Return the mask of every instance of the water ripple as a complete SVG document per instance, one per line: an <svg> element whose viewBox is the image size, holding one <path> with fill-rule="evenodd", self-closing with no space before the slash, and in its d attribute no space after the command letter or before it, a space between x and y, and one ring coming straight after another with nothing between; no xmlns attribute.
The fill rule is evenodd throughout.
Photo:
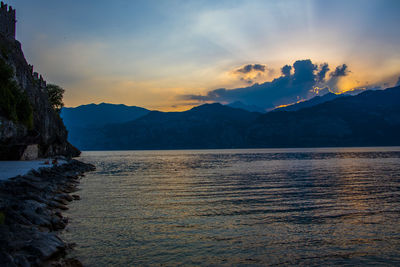
<svg viewBox="0 0 400 267"><path fill-rule="evenodd" d="M338 148L237 150L84 152L82 159L97 165L97 170L82 180L80 196L82 200L71 205L68 215L71 219L68 231L64 232L64 238L78 244L75 254L86 266L136 266L161 265L165 266L188 265L229 266L345 265L400 265L400 147L387 148Z"/></svg>

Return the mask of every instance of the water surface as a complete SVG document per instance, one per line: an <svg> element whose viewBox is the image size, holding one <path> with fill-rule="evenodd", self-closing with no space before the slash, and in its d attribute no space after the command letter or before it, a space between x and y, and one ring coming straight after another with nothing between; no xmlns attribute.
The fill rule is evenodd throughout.
<svg viewBox="0 0 400 267"><path fill-rule="evenodd" d="M80 160L96 164L97 169L82 179L79 194L82 199L72 203L66 215L70 218L70 224L62 236L66 241L78 243L73 253L87 266L151 266L202 265L226 266L323 265L400 265L400 147L385 148L264 149L254 150L115 151L111 152L84 152Z"/></svg>

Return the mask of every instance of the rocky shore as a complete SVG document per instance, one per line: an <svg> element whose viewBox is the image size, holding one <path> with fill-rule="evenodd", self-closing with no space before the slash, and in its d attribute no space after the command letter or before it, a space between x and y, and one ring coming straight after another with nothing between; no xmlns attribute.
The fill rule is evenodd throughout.
<svg viewBox="0 0 400 267"><path fill-rule="evenodd" d="M0 181L0 266L82 266L78 260L66 257L67 252L72 246L64 242L57 235L59 231L65 228L68 222L68 218L62 216L62 212L68 209L67 204L72 201L80 199L78 195L72 194L77 190L77 186L84 172L95 170L93 165L70 159L68 163L50 168L43 168L38 171L32 171L26 175L12 178L5 181Z"/></svg>

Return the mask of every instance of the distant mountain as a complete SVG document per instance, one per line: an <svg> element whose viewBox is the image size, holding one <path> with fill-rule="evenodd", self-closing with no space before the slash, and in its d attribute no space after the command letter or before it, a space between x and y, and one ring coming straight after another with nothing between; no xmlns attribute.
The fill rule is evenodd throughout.
<svg viewBox="0 0 400 267"><path fill-rule="evenodd" d="M361 89L355 89L339 94L332 93L330 92L325 94L321 96L316 96L308 100L293 104L287 106L274 109L273 111L295 111L299 110L303 108L311 107L319 104L333 100L339 97L348 96L354 96L366 91L367 90Z"/></svg>
<svg viewBox="0 0 400 267"><path fill-rule="evenodd" d="M144 108L133 106L128 106L121 104L114 104L103 103L99 104L93 104L83 105L76 107L66 107L62 108L61 115L65 124L67 128L72 127L87 127L100 126L111 123L121 123L136 119L149 113L150 111Z"/></svg>
<svg viewBox="0 0 400 267"><path fill-rule="evenodd" d="M311 107L292 112L283 111L271 112L260 116L248 131L247 142L250 147L305 147L328 146L368 146L391 145L400 145L400 87L390 88L391 89L372 91L366 91L355 96L345 96Z"/></svg>
<svg viewBox="0 0 400 267"><path fill-rule="evenodd" d="M137 120L121 124L108 125L105 127L85 133L86 141L79 144L82 149L173 149L196 148L220 148L241 147L245 146L245 142L243 138L247 129L261 114L229 107L218 104L205 104L184 112L165 112L153 111Z"/></svg>
<svg viewBox="0 0 400 267"><path fill-rule="evenodd" d="M380 88L380 87L378 88L362 89L355 89L344 92L343 94L347 95L351 95L354 96L359 94L368 90L380 90L384 88Z"/></svg>
<svg viewBox="0 0 400 267"><path fill-rule="evenodd" d="M149 113L150 111L144 108L133 106L128 106L120 104L118 105L114 104L102 103L100 104L91 104L79 106L74 108L66 107L62 108L61 116L68 131L68 141L78 147L82 147L87 137L84 135L87 133L111 123L122 123L134 120Z"/></svg>
<svg viewBox="0 0 400 267"><path fill-rule="evenodd" d="M111 124L102 127L86 129L80 133L80 138L79 148L87 150L154 149L185 149L210 148L294 147L337 146L365 146L388 145L400 145L400 87L376 91L367 91L355 96L341 96L320 104L315 105L294 111L274 111L265 114L247 111L217 104L205 104L184 112L163 112L153 111L135 120L123 123Z"/></svg>
<svg viewBox="0 0 400 267"><path fill-rule="evenodd" d="M333 100L339 97L346 96L345 94L340 94L328 93L322 96L316 96L308 100L290 105L287 106L274 109L274 111L295 111L299 110L303 108L311 107L319 104Z"/></svg>
<svg viewBox="0 0 400 267"><path fill-rule="evenodd" d="M237 102L234 102L226 105L233 108L237 108L246 110L252 112L266 113L265 109L262 108L255 105L247 105L240 101L235 101Z"/></svg>

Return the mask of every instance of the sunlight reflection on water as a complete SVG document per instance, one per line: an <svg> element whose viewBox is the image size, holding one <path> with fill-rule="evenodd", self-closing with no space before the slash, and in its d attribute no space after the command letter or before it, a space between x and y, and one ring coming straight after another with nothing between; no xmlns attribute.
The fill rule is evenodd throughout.
<svg viewBox="0 0 400 267"><path fill-rule="evenodd" d="M74 253L86 266L189 265L331 265L400 264L400 148L328 148L324 149L272 149L252 150L144 151L83 152L82 160L96 164L97 170L82 178L80 195L82 200L72 203L66 215L71 218L68 231L64 231L63 236L67 241L78 243Z"/></svg>

